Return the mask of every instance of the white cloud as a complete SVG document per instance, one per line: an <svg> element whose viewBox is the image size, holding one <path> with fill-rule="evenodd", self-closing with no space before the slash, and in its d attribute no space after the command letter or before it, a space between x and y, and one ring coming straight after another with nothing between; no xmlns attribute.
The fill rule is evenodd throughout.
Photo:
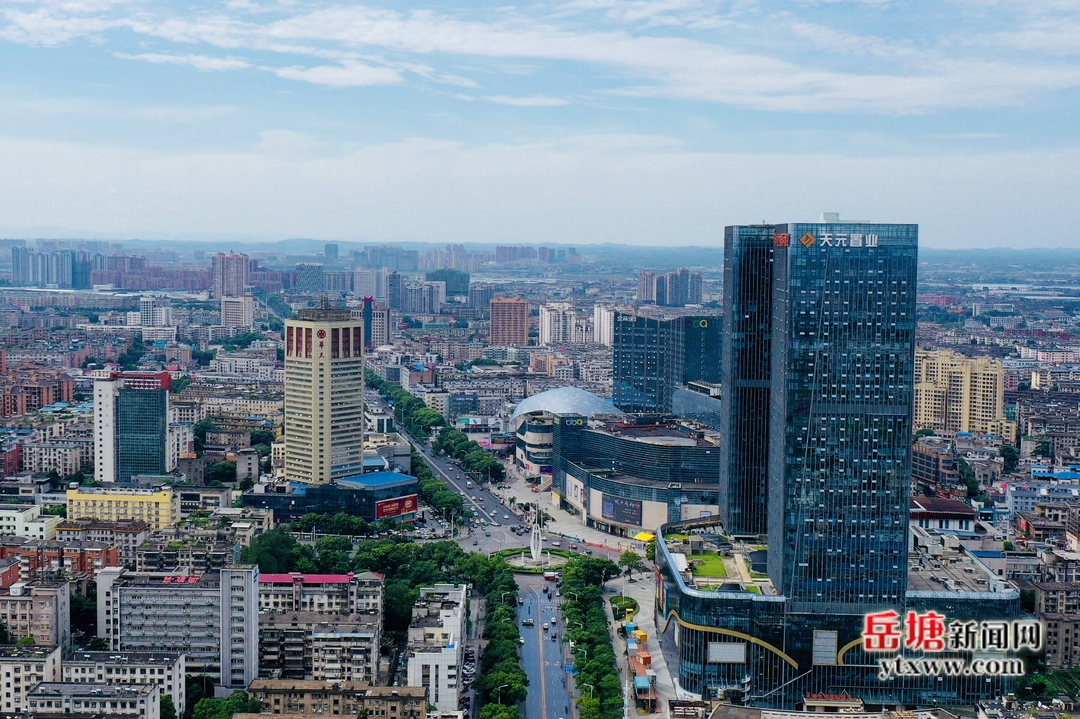
<svg viewBox="0 0 1080 719"><path fill-rule="evenodd" d="M401 75L393 69L376 67L356 62L347 62L337 66L293 67L277 68L272 70L279 77L333 87L355 87L397 84L404 81Z"/></svg>
<svg viewBox="0 0 1080 719"><path fill-rule="evenodd" d="M132 55L123 53L115 53L115 56L124 59L138 60L158 64L170 64L190 66L203 71L214 71L244 69L252 67L250 63L240 58L230 56L224 57L216 57L205 55L178 55L155 53L145 53Z"/></svg>
<svg viewBox="0 0 1080 719"><path fill-rule="evenodd" d="M568 100L552 97L542 96L520 97L513 97L502 95L495 96L485 96L483 99L494 103L518 107L553 107L564 106L570 104Z"/></svg>

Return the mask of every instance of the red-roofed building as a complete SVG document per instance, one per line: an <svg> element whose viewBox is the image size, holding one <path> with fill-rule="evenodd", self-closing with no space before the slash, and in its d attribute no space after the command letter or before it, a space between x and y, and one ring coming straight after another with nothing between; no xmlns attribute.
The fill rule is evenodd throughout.
<svg viewBox="0 0 1080 719"><path fill-rule="evenodd" d="M259 611L285 612L290 611L373 613L381 616L382 610L383 577L377 573L367 572L359 574L303 574L299 573L281 574L261 574L259 578Z"/></svg>
<svg viewBox="0 0 1080 719"><path fill-rule="evenodd" d="M910 526L923 528L957 532L974 532L978 513L975 508L961 500L936 497L911 497L909 508Z"/></svg>

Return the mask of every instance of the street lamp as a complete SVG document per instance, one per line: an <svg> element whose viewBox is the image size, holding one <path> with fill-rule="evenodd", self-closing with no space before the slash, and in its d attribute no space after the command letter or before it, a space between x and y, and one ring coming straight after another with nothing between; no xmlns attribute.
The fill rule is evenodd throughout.
<svg viewBox="0 0 1080 719"><path fill-rule="evenodd" d="M588 656L587 647L582 647L577 651L579 651L585 655L585 661L588 661Z"/></svg>
<svg viewBox="0 0 1080 719"><path fill-rule="evenodd" d="M590 691L590 698L593 698L593 695L594 685L588 684L589 683L584 683L581 685L588 687Z"/></svg>
<svg viewBox="0 0 1080 719"><path fill-rule="evenodd" d="M501 690L510 686L511 685L503 684L498 687L496 691L497 695L497 702L495 703L501 704Z"/></svg>
<svg viewBox="0 0 1080 719"><path fill-rule="evenodd" d="M578 621L574 621L573 623L582 628L583 629L584 629L584 625L582 622Z"/></svg>
<svg viewBox="0 0 1080 719"><path fill-rule="evenodd" d="M509 590L502 593L501 592L500 599L500 604L502 601L506 594L512 594L516 593L515 590Z"/></svg>
<svg viewBox="0 0 1080 719"><path fill-rule="evenodd" d="M569 591L565 593L569 596L573 596L575 600L575 601L579 601L579 597L578 593Z"/></svg>

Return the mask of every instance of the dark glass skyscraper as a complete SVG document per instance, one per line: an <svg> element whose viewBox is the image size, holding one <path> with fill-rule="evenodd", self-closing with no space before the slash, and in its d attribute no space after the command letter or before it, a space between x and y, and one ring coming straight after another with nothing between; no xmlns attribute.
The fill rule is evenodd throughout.
<svg viewBox="0 0 1080 719"><path fill-rule="evenodd" d="M719 383L721 318L710 316L674 317L644 313L616 312L613 336L613 403L623 411L632 413L672 412L672 396L678 386L694 380Z"/></svg>
<svg viewBox="0 0 1080 719"><path fill-rule="evenodd" d="M766 534L768 475L769 417L770 398L774 244L775 227L771 225L726 227L725 234L723 296L728 326L721 348L721 432L726 441L726 451L721 466L721 511L725 513L725 525L732 534Z"/></svg>
<svg viewBox="0 0 1080 719"><path fill-rule="evenodd" d="M767 531L769 540L768 571L779 592L793 601L871 605L901 602L906 585L906 533L910 467L917 256L917 225L817 223L727 227L725 239L725 301L732 327L724 339L724 433L730 447L723 477L731 531ZM767 498L767 522L763 521L760 497Z"/></svg>
<svg viewBox="0 0 1080 719"><path fill-rule="evenodd" d="M161 475L167 473L168 390L163 388L150 389L122 387L118 390L116 398L116 447L117 481L126 482L136 475Z"/></svg>

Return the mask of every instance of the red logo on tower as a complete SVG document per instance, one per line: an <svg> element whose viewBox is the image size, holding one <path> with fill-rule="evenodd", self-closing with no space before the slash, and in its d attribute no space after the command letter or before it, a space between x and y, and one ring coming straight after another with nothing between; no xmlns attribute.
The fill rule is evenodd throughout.
<svg viewBox="0 0 1080 719"><path fill-rule="evenodd" d="M786 248L790 246L790 240L791 238L789 233L774 233L774 247L779 248Z"/></svg>

